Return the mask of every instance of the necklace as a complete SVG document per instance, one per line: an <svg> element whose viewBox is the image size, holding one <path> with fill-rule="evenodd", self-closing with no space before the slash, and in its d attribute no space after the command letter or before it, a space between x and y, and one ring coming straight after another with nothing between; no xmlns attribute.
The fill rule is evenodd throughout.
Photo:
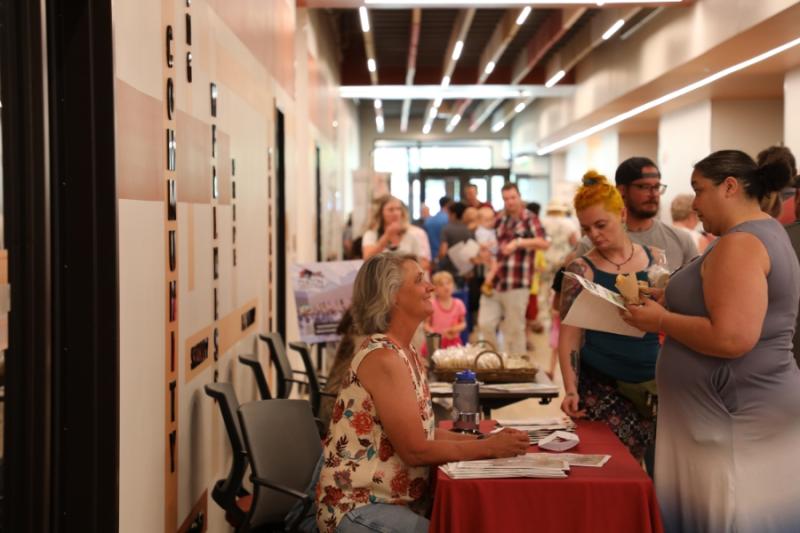
<svg viewBox="0 0 800 533"><path fill-rule="evenodd" d="M600 256L609 263L615 266L618 272L622 266L628 263L632 258L634 254L635 247L631 241L631 252L627 259L620 263L615 262L610 259L598 248L596 249Z"/></svg>

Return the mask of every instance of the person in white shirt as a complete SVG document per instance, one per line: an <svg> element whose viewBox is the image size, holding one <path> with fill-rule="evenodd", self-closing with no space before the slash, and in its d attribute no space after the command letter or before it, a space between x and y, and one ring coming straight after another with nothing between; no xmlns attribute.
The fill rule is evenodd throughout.
<svg viewBox="0 0 800 533"><path fill-rule="evenodd" d="M400 200L392 196L387 195L378 199L376 209L371 228L365 232L362 240L363 258L367 259L383 251L395 251L415 255L425 271L429 270L431 257L429 241L426 232L417 226L409 224L407 210Z"/></svg>

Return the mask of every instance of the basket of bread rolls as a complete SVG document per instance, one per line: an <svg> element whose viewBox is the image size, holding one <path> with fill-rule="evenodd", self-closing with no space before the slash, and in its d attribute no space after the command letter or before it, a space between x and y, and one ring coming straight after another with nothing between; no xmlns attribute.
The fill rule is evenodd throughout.
<svg viewBox="0 0 800 533"><path fill-rule="evenodd" d="M468 369L475 371L479 381L487 383L533 382L539 369L530 359L528 354L508 354L497 351L488 341L479 341L478 343L444 348L435 351L431 358L433 373L438 381L454 381L456 372Z"/></svg>

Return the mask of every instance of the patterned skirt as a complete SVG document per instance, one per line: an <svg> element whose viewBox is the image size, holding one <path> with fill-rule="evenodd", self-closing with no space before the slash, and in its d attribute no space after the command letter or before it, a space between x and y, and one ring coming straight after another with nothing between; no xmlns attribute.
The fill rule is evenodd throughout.
<svg viewBox="0 0 800 533"><path fill-rule="evenodd" d="M595 370L584 363L580 368L580 373L578 387L581 407L586 410L588 420L605 422L614 433L630 451L637 460L642 461L647 451L653 447L655 441L656 423L655 417L649 417L642 415L633 402L620 393L615 380Z"/></svg>

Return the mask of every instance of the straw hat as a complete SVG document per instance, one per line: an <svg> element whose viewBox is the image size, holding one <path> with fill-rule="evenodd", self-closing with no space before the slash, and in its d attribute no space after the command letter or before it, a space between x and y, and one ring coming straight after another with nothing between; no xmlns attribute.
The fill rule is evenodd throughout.
<svg viewBox="0 0 800 533"><path fill-rule="evenodd" d="M569 206L564 202L556 199L552 199L547 205L545 211L548 213L567 213L569 210Z"/></svg>

